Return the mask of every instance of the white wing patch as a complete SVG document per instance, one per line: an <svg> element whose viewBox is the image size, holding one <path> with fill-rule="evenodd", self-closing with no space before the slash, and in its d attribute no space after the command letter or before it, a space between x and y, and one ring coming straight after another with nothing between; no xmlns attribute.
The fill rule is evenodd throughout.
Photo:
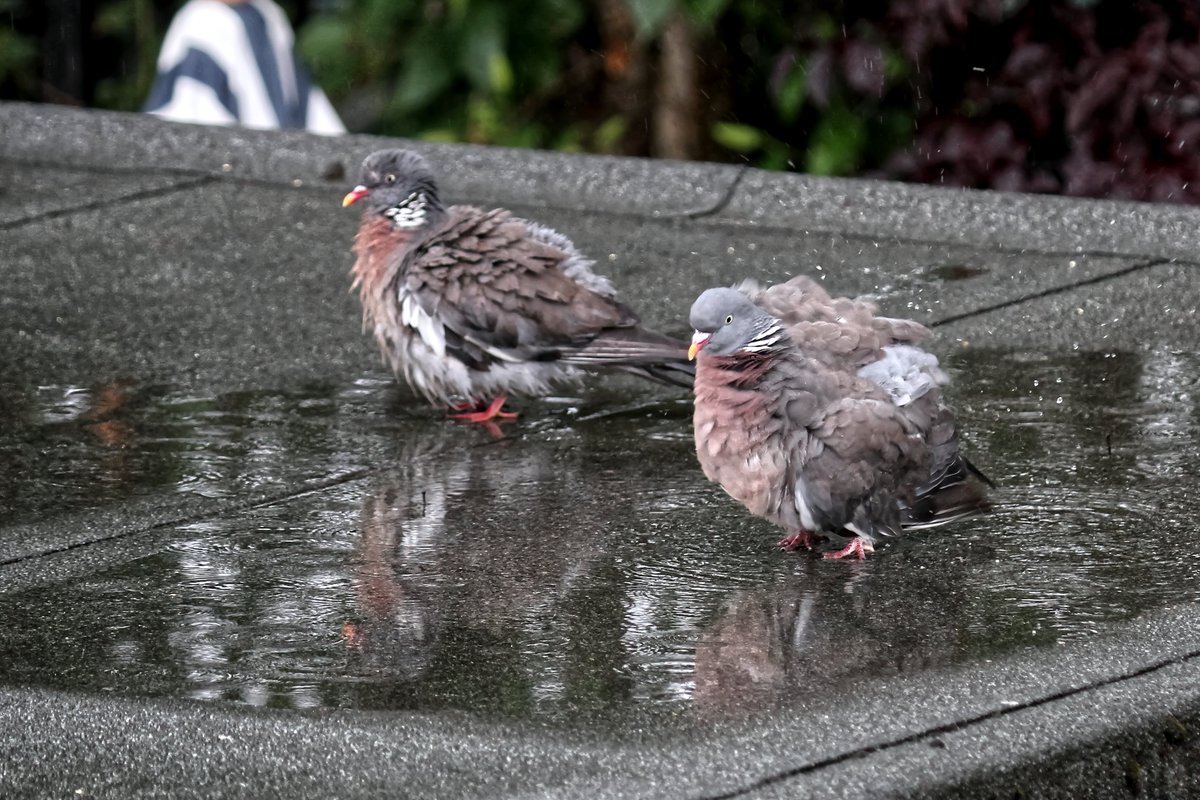
<svg viewBox="0 0 1200 800"><path fill-rule="evenodd" d="M439 357L445 357L446 345L444 326L425 311L415 296L402 286L398 297L401 308L401 323L416 330L424 343Z"/></svg>
<svg viewBox="0 0 1200 800"><path fill-rule="evenodd" d="M804 480L799 480L795 482L794 491L794 503L800 518L801 525L806 529L814 532L818 530L813 512L807 500L804 489Z"/></svg>
<svg viewBox="0 0 1200 800"><path fill-rule="evenodd" d="M479 347L486 352L496 358L503 361L514 363L523 361L522 359L514 354L487 344L474 337L464 335L464 339Z"/></svg>

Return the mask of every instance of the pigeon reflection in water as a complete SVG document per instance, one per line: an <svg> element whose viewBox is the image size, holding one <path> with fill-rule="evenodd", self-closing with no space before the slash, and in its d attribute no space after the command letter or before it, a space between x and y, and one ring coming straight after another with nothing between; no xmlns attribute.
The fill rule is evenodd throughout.
<svg viewBox="0 0 1200 800"><path fill-rule="evenodd" d="M343 630L353 671L408 683L415 693L423 680L441 684L439 675L462 670L464 681L446 681L443 700L446 704L474 708L491 682L526 669L541 692L552 693L562 680L558 658L533 658L520 643L544 636L545 621L587 575L598 550L586 532L587 521L571 519L571 487L578 484L578 459L571 450L544 443L535 446L517 442L465 447L452 431L443 435L435 430L412 438L395 460L396 467L376 480L362 502L361 537L356 548L355 579L359 616L346 622ZM517 659L500 669L492 662L495 658Z"/></svg>
<svg viewBox="0 0 1200 800"><path fill-rule="evenodd" d="M796 562L801 572L767 588L730 593L718 617L701 632L696 649L694 703L701 714L711 717L728 717L801 703L809 706L827 701L833 703L862 684L895 675L925 670L963 657L965 620L959 612L966 602L962 588L967 580L959 565L941 560L933 572L883 568L874 560L854 565L852 575L825 569L816 561ZM937 602L913 602L913 597L934 597Z"/></svg>

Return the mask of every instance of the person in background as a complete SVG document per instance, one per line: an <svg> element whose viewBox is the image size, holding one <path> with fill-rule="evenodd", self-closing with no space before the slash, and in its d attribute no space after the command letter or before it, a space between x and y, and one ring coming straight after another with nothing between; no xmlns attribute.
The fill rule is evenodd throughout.
<svg viewBox="0 0 1200 800"><path fill-rule="evenodd" d="M294 35L284 11L271 0L189 0L177 13L170 24L157 61L157 75L143 110L165 119L192 123L235 125L266 129L303 129L322 134L344 134L345 128L323 91L312 84L306 71L297 61L293 47Z"/></svg>

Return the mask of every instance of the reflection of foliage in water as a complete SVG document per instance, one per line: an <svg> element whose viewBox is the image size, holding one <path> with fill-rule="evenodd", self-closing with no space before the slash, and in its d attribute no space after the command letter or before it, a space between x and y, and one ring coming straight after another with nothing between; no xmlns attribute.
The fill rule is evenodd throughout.
<svg viewBox="0 0 1200 800"><path fill-rule="evenodd" d="M282 488L295 478L323 474L358 464L353 458L337 458L357 429L337 426L336 417L350 412L361 399L354 396L359 387L312 386L296 392L228 392L216 397L192 397L166 386L145 386L129 380L89 387L48 385L26 390L10 384L0 394L0 468L0 520L10 524L66 512L101 507L114 501L138 498L173 487L176 493L218 499Z"/></svg>

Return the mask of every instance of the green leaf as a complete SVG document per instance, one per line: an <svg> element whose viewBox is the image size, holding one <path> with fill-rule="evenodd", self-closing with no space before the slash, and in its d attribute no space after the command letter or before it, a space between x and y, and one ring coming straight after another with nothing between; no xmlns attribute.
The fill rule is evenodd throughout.
<svg viewBox="0 0 1200 800"><path fill-rule="evenodd" d="M460 52L460 66L476 89L501 93L511 90L513 79L512 69L507 59L504 47L505 40L504 11L502 4L492 2L476 10L465 20Z"/></svg>
<svg viewBox="0 0 1200 800"><path fill-rule="evenodd" d="M432 36L422 36L414 39L405 59L405 68L399 80L391 102L392 110L396 112L405 112L424 106L451 85L454 75L450 63L445 59L443 46Z"/></svg>
<svg viewBox="0 0 1200 800"><path fill-rule="evenodd" d="M841 104L831 107L821 119L813 133L808 146L805 163L807 172L818 175L846 175L854 173L860 165L867 141L866 123Z"/></svg>
<svg viewBox="0 0 1200 800"><path fill-rule="evenodd" d="M37 55L37 51L32 41L12 31L0 28L0 80L12 75L29 78L33 77L33 64Z"/></svg>
<svg viewBox="0 0 1200 800"><path fill-rule="evenodd" d="M92 30L97 34L103 36L122 36L130 34L134 28L136 8L131 2L105 3L98 11L92 25Z"/></svg>
<svg viewBox="0 0 1200 800"><path fill-rule="evenodd" d="M488 65L488 70L490 87L498 94L506 94L511 91L513 84L513 72L512 67L504 52L498 51L491 54Z"/></svg>
<svg viewBox="0 0 1200 800"><path fill-rule="evenodd" d="M825 42L829 42L842 35L842 25L831 15L827 13L820 13L811 23L810 30L812 34L818 41Z"/></svg>
<svg viewBox="0 0 1200 800"><path fill-rule="evenodd" d="M620 115L614 115L603 122L594 132L593 141L596 150L603 153L610 153L615 151L627 129L627 121Z"/></svg>
<svg viewBox="0 0 1200 800"><path fill-rule="evenodd" d="M726 9L729 5L730 0L687 0L687 6L690 16L695 23L703 28L710 28Z"/></svg>
<svg viewBox="0 0 1200 800"><path fill-rule="evenodd" d="M789 123L795 121L803 107L807 92L807 83L805 71L800 64L795 64L781 84L776 101L780 117L785 122Z"/></svg>
<svg viewBox="0 0 1200 800"><path fill-rule="evenodd" d="M750 153L761 148L766 138L762 131L754 127L739 123L725 122L716 122L712 128L712 136L717 143L730 150L741 153Z"/></svg>
<svg viewBox="0 0 1200 800"><path fill-rule="evenodd" d="M671 11L675 8L676 0L624 0L633 16L639 37L650 38L659 33Z"/></svg>
<svg viewBox="0 0 1200 800"><path fill-rule="evenodd" d="M449 9L451 19L458 22L466 18L471 12L471 0L448 0L447 4ZM390 1L395 2L395 0Z"/></svg>
<svg viewBox="0 0 1200 800"><path fill-rule="evenodd" d="M889 48L884 50L884 72L886 83L893 84L908 78L912 68L910 62L898 51Z"/></svg>
<svg viewBox="0 0 1200 800"><path fill-rule="evenodd" d="M354 77L354 61L345 55L350 50L351 32L349 24L343 17L319 16L312 19L297 32L297 48L306 64L313 70L318 82L328 91L350 86Z"/></svg>
<svg viewBox="0 0 1200 800"><path fill-rule="evenodd" d="M448 128L436 128L423 131L417 137L425 141L435 142L452 143L461 141L461 135L459 131Z"/></svg>
<svg viewBox="0 0 1200 800"><path fill-rule="evenodd" d="M786 170L790 162L790 150L784 143L773 140L767 143L764 149L764 153L759 157L755 166L761 169L774 170Z"/></svg>

